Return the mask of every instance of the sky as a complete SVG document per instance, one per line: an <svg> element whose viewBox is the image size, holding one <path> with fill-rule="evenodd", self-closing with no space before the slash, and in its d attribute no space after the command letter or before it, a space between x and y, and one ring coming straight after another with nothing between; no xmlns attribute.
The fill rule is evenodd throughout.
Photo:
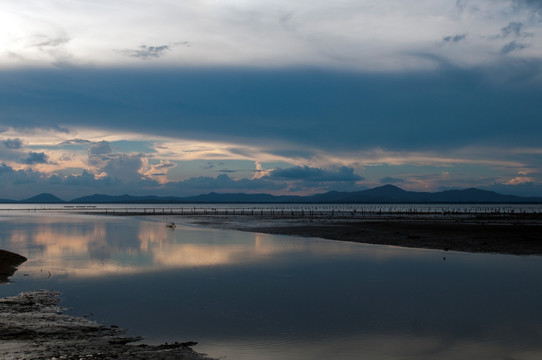
<svg viewBox="0 0 542 360"><path fill-rule="evenodd" d="M47 191L67 200L91 194L184 196L212 192L227 193L236 192L304 195L332 191L357 191L388 184L415 191L438 191L473 187L518 195L542 197L542 0L423 0L412 2L389 0L288 1L206 0L94 0L3 0L0 4L0 198L23 199Z"/></svg>

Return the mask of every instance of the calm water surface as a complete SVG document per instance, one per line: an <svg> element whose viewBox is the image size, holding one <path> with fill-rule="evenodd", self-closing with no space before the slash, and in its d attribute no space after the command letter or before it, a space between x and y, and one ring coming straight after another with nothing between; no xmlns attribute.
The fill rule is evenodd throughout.
<svg viewBox="0 0 542 360"><path fill-rule="evenodd" d="M29 258L12 279L15 283L0 286L0 297L27 290L46 288L62 291L63 305L70 307L73 314L90 316L97 321L130 329L130 335L143 335L148 343L194 340L200 343L195 350L226 359L539 359L542 355L542 257L471 254L368 245L322 240L178 226L173 232L162 223L133 218L10 212L0 214L0 247L23 254Z"/></svg>

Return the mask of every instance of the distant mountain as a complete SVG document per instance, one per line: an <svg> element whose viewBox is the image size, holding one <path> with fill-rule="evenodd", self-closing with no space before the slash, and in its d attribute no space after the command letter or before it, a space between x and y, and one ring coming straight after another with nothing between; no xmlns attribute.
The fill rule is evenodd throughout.
<svg viewBox="0 0 542 360"><path fill-rule="evenodd" d="M47 193L43 193L27 199L21 201L21 203L64 203L65 201L59 198L54 195Z"/></svg>
<svg viewBox="0 0 542 360"><path fill-rule="evenodd" d="M262 193L257 194L235 193L219 193L213 192L196 196L180 197L169 196L163 197L151 195L145 196L134 196L126 194L117 196L98 194L72 199L69 203L125 203L154 204L175 203L179 204L188 203L542 203L542 197L523 197L511 195L505 195L494 192L472 188L461 190L450 190L438 192L419 192L407 191L392 185L385 185L371 189L354 192L343 192L333 191L320 194L305 196L290 196L286 195L278 196ZM22 203L62 203L66 202L51 194L42 194L19 202ZM7 200L0 200L4 203L14 203L17 201Z"/></svg>
<svg viewBox="0 0 542 360"><path fill-rule="evenodd" d="M473 188L461 190L450 190L432 193L428 192L418 192L406 191L390 184L380 187L358 192L331 192L312 196L311 201L320 202L357 203L527 203L542 203L542 197L523 197L511 195L504 195L491 191L482 190Z"/></svg>

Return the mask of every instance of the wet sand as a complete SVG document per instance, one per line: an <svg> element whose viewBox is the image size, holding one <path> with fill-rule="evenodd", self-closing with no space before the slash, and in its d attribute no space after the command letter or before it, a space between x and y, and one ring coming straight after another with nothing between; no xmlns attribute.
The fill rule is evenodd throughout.
<svg viewBox="0 0 542 360"><path fill-rule="evenodd" d="M485 215L449 215L445 216L425 215L413 215L403 216L385 215L373 217L303 217L295 218L287 217L230 215L212 216L192 216L188 215L169 217L168 221L244 231L310 237L317 237L326 239L384 245L469 252L479 252L524 255L542 255L542 214L518 215Z"/></svg>
<svg viewBox="0 0 542 360"><path fill-rule="evenodd" d="M85 318L65 315L62 308L58 306L60 293L54 291L44 290L36 290L0 299L0 358L7 360L23 359L27 360L38 359L119 359L152 360L156 359L169 360L212 360L207 357L194 351L191 347L198 343L192 342L165 344L156 346L146 345L134 345L143 338L125 336L125 330L115 326L105 326ZM0 249L0 266L7 282L18 266L26 260L23 256Z"/></svg>

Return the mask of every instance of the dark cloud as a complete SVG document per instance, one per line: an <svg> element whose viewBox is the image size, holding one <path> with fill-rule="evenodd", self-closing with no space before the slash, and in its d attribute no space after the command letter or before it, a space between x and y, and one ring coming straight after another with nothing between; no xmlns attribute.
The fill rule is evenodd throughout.
<svg viewBox="0 0 542 360"><path fill-rule="evenodd" d="M6 149L15 150L21 149L22 145L22 141L20 139L16 138L17 139L9 139L1 141L0 142Z"/></svg>
<svg viewBox="0 0 542 360"><path fill-rule="evenodd" d="M137 49L129 49L119 50L119 52L125 55L132 57L138 58L144 60L155 58L159 58L163 56L170 51L175 47L179 46L183 46L190 47L193 43L186 41L181 41L179 42L174 42L167 45L152 46L142 45Z"/></svg>
<svg viewBox="0 0 542 360"><path fill-rule="evenodd" d="M460 34L456 35L443 37L442 42L443 45L448 44L455 44L465 40L467 38L467 34Z"/></svg>
<svg viewBox="0 0 542 360"><path fill-rule="evenodd" d="M23 160L23 163L31 165L34 164L44 164L48 163L48 157L44 152L40 152L40 153L30 151L28 154L28 157Z"/></svg>
<svg viewBox="0 0 542 360"><path fill-rule="evenodd" d="M220 162L208 161L206 164L201 166L202 169L208 170L216 168L218 166L223 166L224 164L224 162Z"/></svg>
<svg viewBox="0 0 542 360"><path fill-rule="evenodd" d="M256 145L271 153L293 156L303 148L301 156L309 159L318 149L328 151L356 151L378 147L390 150L442 150L474 144L538 146L542 125L540 118L542 107L538 94L542 93L542 84L538 80L542 63L532 60L506 58L506 64L492 68L467 70L448 67L439 72L372 74L303 69L259 70L233 69L147 70L143 71L121 70L42 70L1 72L0 97L2 104L0 123L11 126L52 128L60 123L81 127L90 126L108 131L131 131L137 133Z"/></svg>
<svg viewBox="0 0 542 360"><path fill-rule="evenodd" d="M0 181L2 185L2 193L1 197L8 198L13 195L19 193L11 191L10 186L22 186L27 187L28 183L29 184L37 183L46 178L43 174L37 172L30 169L24 170L16 170L11 167L7 165L2 163L0 166Z"/></svg>
<svg viewBox="0 0 542 360"><path fill-rule="evenodd" d="M11 167L3 163L1 163L0 166L0 176L4 176L5 174L9 174L15 172L15 170Z"/></svg>
<svg viewBox="0 0 542 360"><path fill-rule="evenodd" d="M406 181L405 179L392 177L385 177L381 179L380 178L380 183L385 184L394 184L405 183Z"/></svg>
<svg viewBox="0 0 542 360"><path fill-rule="evenodd" d="M344 166L334 170L302 166L293 167L284 169L279 168L271 171L266 177L270 179L293 180L302 180L306 182L350 182L363 180L364 178L354 173L354 169Z"/></svg>
<svg viewBox="0 0 542 360"><path fill-rule="evenodd" d="M522 31L523 23L519 22L511 22L505 27L501 28L501 35L504 39L510 35L512 35L518 37L522 36Z"/></svg>
<svg viewBox="0 0 542 360"><path fill-rule="evenodd" d="M504 45L501 49L500 53L503 54L507 54L524 49L530 46L529 44L521 43L514 40Z"/></svg>
<svg viewBox="0 0 542 360"><path fill-rule="evenodd" d="M516 9L527 9L531 11L535 17L536 19L537 17L539 22L540 21L540 17L539 17L542 12L542 1L540 0L513 0Z"/></svg>
<svg viewBox="0 0 542 360"><path fill-rule="evenodd" d="M142 59L147 60L151 58L158 58L164 55L167 51L171 50L169 45L153 46L149 46L143 45L136 49L131 49L121 50L120 52L128 56Z"/></svg>
<svg viewBox="0 0 542 360"><path fill-rule="evenodd" d="M286 189L287 185L286 183L270 181L264 178L256 179L233 179L226 174L221 174L216 177L194 177L183 181L165 184L165 189L183 194L198 194L205 191L232 192L230 191L243 192L264 191L269 191L282 190Z"/></svg>
<svg viewBox="0 0 542 360"><path fill-rule="evenodd" d="M112 149L108 141L102 141L100 142L94 143L90 146L88 150L89 156L97 156L106 154L110 154L112 151Z"/></svg>

